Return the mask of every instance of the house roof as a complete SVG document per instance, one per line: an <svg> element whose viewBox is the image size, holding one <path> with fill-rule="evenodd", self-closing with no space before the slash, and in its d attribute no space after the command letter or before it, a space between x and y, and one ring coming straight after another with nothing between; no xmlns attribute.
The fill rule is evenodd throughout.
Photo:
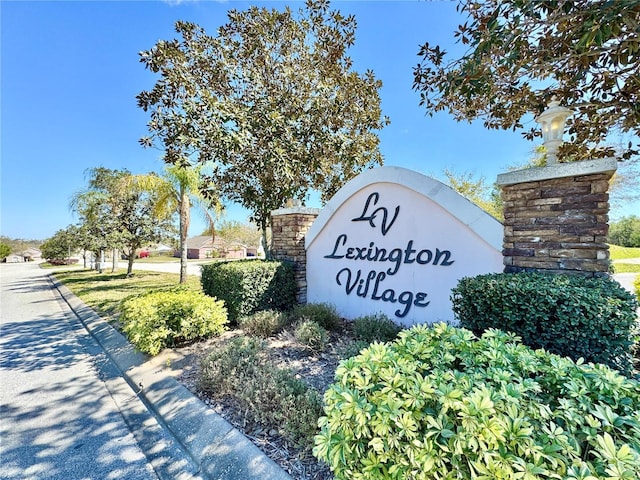
<svg viewBox="0 0 640 480"><path fill-rule="evenodd" d="M209 235L200 236L192 237L187 239L187 249L193 249L212 248L213 244L212 237Z"/></svg>
<svg viewBox="0 0 640 480"><path fill-rule="evenodd" d="M206 235L202 236L197 236L187 239L187 249L195 249L212 248L221 251L225 250L231 246L248 248L244 244L234 241L227 241L223 238L216 235L215 239L212 243L212 239L210 235Z"/></svg>

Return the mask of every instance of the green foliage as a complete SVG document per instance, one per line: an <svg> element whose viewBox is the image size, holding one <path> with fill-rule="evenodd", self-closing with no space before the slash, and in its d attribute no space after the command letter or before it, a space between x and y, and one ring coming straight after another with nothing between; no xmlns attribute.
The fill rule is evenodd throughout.
<svg viewBox="0 0 640 480"><path fill-rule="evenodd" d="M1 260L10 255L12 250L11 251L11 246L5 243L0 243L0 260Z"/></svg>
<svg viewBox="0 0 640 480"><path fill-rule="evenodd" d="M70 250L72 247L71 240L65 230L59 230L54 235L54 236L48 239L42 244L40 249L42 254L42 257L52 263L56 261L67 259L70 255Z"/></svg>
<svg viewBox="0 0 640 480"><path fill-rule="evenodd" d="M398 324L391 320L384 313L359 317L354 320L354 331L356 339L369 343L377 342L385 342L393 340L402 329Z"/></svg>
<svg viewBox="0 0 640 480"><path fill-rule="evenodd" d="M319 352L324 350L328 341L328 331L314 321L310 320L304 320L295 327L294 334L296 340L310 349L315 352Z"/></svg>
<svg viewBox="0 0 640 480"><path fill-rule="evenodd" d="M634 282L635 293L636 291L636 296L639 302L640 302L640 275L637 275Z"/></svg>
<svg viewBox="0 0 640 480"><path fill-rule="evenodd" d="M341 327L342 323L341 319L336 310L335 306L325 303L309 303L301 305L297 305L292 311L290 315L290 323L297 323L305 321L311 321L315 322L327 330L333 331L337 330Z"/></svg>
<svg viewBox="0 0 640 480"><path fill-rule="evenodd" d="M161 240L172 233L171 217L158 213L155 207L157 203L156 192L146 191L142 188L132 186L129 181L131 174L128 170L115 170L102 167L88 169L89 180L87 189L74 195L71 206L80 219L80 225L84 236L92 239L91 245L95 252L108 248L119 248L129 252L128 274L131 274L136 251L147 243ZM123 184L129 184L133 188L123 188Z"/></svg>
<svg viewBox="0 0 640 480"><path fill-rule="evenodd" d="M617 221L610 222L609 233L609 241L616 245L624 247L640 247L640 217L636 216L629 216Z"/></svg>
<svg viewBox="0 0 640 480"><path fill-rule="evenodd" d="M220 239L226 244L239 243L248 246L257 247L260 243L260 230L257 225L248 223L243 223L233 220L224 220L216 226L215 233L216 237ZM210 228L206 228L202 235L211 235L212 232Z"/></svg>
<svg viewBox="0 0 640 480"><path fill-rule="evenodd" d="M224 301L228 311L230 321L235 321L241 316L249 315L257 311L272 309L282 311L290 310L294 305L296 300L295 296L296 288L292 264L280 261L242 260L241 261L221 262L207 265L203 265L201 277L202 288L205 293Z"/></svg>
<svg viewBox="0 0 640 480"><path fill-rule="evenodd" d="M153 173L147 174L126 176L120 186L125 192L133 189L149 193L154 200L153 209L154 216L161 218L170 217L177 213L179 220L180 284L187 283L187 239L191 218L191 208L196 207L206 221L210 231L215 232L214 224L216 217L222 212L222 207L216 196L211 194L205 199L199 188L200 177L202 172L202 166L192 166L184 159L179 164L165 166L162 176Z"/></svg>
<svg viewBox="0 0 640 480"><path fill-rule="evenodd" d="M490 328L494 328L515 333L528 345L534 348L543 348L551 352L574 359L582 358L588 362L603 363L624 373L630 373L630 349L635 328L637 303L631 294L610 278L592 279L578 276L550 275L535 273L519 273L515 274L492 274L462 279L452 291L453 311L463 327L469 328L477 334Z"/></svg>
<svg viewBox="0 0 640 480"><path fill-rule="evenodd" d="M216 347L202 362L199 380L200 390L222 398L231 396L246 415L247 420L270 428L277 429L298 446L309 448L312 444L313 437L317 431L316 424L322 410L321 398L317 391L309 388L289 371L276 368L266 360L263 342L255 338L237 337L225 345Z"/></svg>
<svg viewBox="0 0 640 480"><path fill-rule="evenodd" d="M222 302L198 292L190 291L183 289L178 289L173 291L153 292L127 298L120 306L120 320L123 325L123 331L131 342L141 351L156 356L164 347L170 347L185 341L191 341L221 334L225 329L227 321L227 312Z"/></svg>
<svg viewBox="0 0 640 480"><path fill-rule="evenodd" d="M476 179L472 173L466 172L458 174L448 169L444 169L444 174L446 178L446 184L495 218L501 221L503 220L503 205L499 189L495 185L488 185L485 178L482 176Z"/></svg>
<svg viewBox="0 0 640 480"><path fill-rule="evenodd" d="M379 91L381 84L370 70L362 74L355 71L346 50L355 42L356 18L329 9L329 1L310 0L296 12L288 8L281 10L253 7L243 11L230 9L227 23L216 29L216 36L211 36L195 23L178 21L175 28L180 38L160 41L151 49L140 54L142 63L152 72L161 75L153 89L137 95L139 106L150 113L149 136L140 140L144 146L159 144L166 148L164 158L166 163L180 163L191 154L201 164L217 163L211 175L202 177L205 191L215 191L250 210L254 220L265 233L272 210L284 206L289 198L303 198L310 189L318 190L326 201L348 180L363 170L382 163L377 134L389 121L381 115Z"/></svg>
<svg viewBox="0 0 640 480"><path fill-rule="evenodd" d="M12 252L21 252L30 248L34 247L39 249L43 241L41 240L25 239L21 239L13 238L2 235L0 235L0 243L5 244L9 246Z"/></svg>
<svg viewBox="0 0 640 480"><path fill-rule="evenodd" d="M522 129L527 116L540 114L554 95L575 113L567 125L571 140L561 146L560 157L578 160L619 155L626 159L638 154L638 147L630 143L618 152L612 147L603 147L609 134L628 133L637 140L640 133L640 81L640 57L637 45L638 1L580 0L541 1L537 0L459 0L458 10L465 16L454 35L463 45L463 56L452 60L440 47L425 43L418 54L423 57L414 71L414 88L420 92L421 101L430 115L445 109L457 120L483 119L485 127L495 129ZM528 139L541 136L541 130L535 127L522 133Z"/></svg>
<svg viewBox="0 0 640 480"><path fill-rule="evenodd" d="M343 344L339 346L338 351L339 358L344 359L358 355L361 351L369 346L370 342L365 341L361 340L354 340Z"/></svg>
<svg viewBox="0 0 640 480"><path fill-rule="evenodd" d="M479 339L467 330L439 324L431 328L422 325L403 331L393 344L373 344L358 356L342 362L336 372L336 380L324 394L325 414L319 421L321 429L315 440L314 454L329 464L337 480L363 479L561 479L565 480L640 479L640 385L601 365L579 364L541 350L535 351L517 342L514 335L490 329Z"/></svg>
<svg viewBox="0 0 640 480"><path fill-rule="evenodd" d="M240 317L238 321L238 325L247 335L256 336L264 338L268 338L282 329L287 322L286 314L273 310L261 310L247 316Z"/></svg>

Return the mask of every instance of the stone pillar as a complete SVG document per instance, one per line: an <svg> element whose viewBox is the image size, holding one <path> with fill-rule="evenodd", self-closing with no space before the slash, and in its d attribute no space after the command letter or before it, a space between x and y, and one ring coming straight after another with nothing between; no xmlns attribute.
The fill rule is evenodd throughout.
<svg viewBox="0 0 640 480"><path fill-rule="evenodd" d="M609 182L617 167L617 160L609 158L560 164L511 172L498 175L497 183L501 186L504 205L504 229L503 252L505 272L536 271L593 276L605 276L609 269L609 250L607 245L609 201Z"/></svg>
<svg viewBox="0 0 640 480"><path fill-rule="evenodd" d="M302 304L306 303L307 286L306 277L306 262L305 235L320 212L320 209L301 207L291 207L271 211L272 249L272 254L275 259L293 262L297 289L297 301Z"/></svg>

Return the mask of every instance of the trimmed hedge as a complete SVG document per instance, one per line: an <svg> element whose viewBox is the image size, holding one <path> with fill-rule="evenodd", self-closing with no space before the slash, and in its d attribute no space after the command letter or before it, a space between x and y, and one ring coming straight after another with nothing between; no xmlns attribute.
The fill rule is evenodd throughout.
<svg viewBox="0 0 640 480"><path fill-rule="evenodd" d="M534 351L518 342L515 335L491 329L479 339L469 330L438 324L432 327L422 325L400 332L398 340L388 344L375 343L357 356L342 362L336 372L336 380L324 395L324 416L318 421L322 431L315 438L314 454L329 464L337 480L350 479L544 479L583 480L616 479L634 480L640 478L640 384L602 365L580 364L541 350Z"/></svg>
<svg viewBox="0 0 640 480"><path fill-rule="evenodd" d="M553 275L534 273L518 273L514 274L492 274L463 278L452 291L453 310L461 325L477 334L491 328L512 332L522 338L523 343L534 348L544 348L550 352L576 360L581 357L587 362L603 363L628 375L632 371L631 350L636 322L637 303L633 296L616 282L608 278L588 278L579 276Z"/></svg>
<svg viewBox="0 0 640 480"><path fill-rule="evenodd" d="M179 289L170 291L153 292L127 298L120 304L120 320L123 325L123 331L131 342L141 351L156 356L164 347L171 347L181 342L194 340L220 334L224 331L227 320L227 312L222 302L198 292Z"/></svg>
<svg viewBox="0 0 640 480"><path fill-rule="evenodd" d="M279 261L253 260L238 260L240 261L221 262L202 266L201 282L203 291L208 295L212 296L224 301L227 308L230 321L235 322L239 317L248 315L261 310L269 310L288 311L296 304L296 288L293 267L290 263Z"/></svg>

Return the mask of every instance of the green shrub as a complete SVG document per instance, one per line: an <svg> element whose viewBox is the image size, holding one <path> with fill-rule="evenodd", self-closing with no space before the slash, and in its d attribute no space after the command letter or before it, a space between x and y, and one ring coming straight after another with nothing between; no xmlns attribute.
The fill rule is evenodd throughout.
<svg viewBox="0 0 640 480"><path fill-rule="evenodd" d="M247 316L241 317L238 321L239 327L248 335L257 336L263 338L267 338L273 335L283 328L286 323L286 316L284 313L273 310L262 310Z"/></svg>
<svg viewBox="0 0 640 480"><path fill-rule="evenodd" d="M365 316L354 319L354 331L356 339L371 343L375 341L384 342L390 341L396 338L397 334L401 331L402 327L391 320L383 313Z"/></svg>
<svg viewBox="0 0 640 480"><path fill-rule="evenodd" d="M324 394L325 414L319 421L321 429L315 440L314 454L329 464L337 479L584 479L640 479L640 385L603 365L579 364L541 350L535 351L519 343L514 335L491 329L478 339L469 330L438 324L431 328L421 325L400 333L398 340L388 344L374 343L360 355L342 362L336 372L336 381Z"/></svg>
<svg viewBox="0 0 640 480"><path fill-rule="evenodd" d="M631 369L630 350L635 327L637 303L632 295L611 279L561 275L548 275L536 273L520 273L516 274L492 274L462 279L452 291L453 311L463 326L478 334L490 328L513 332L522 338L523 343L534 348L543 348L551 352L574 359L582 358L588 362L603 363L628 375Z"/></svg>
<svg viewBox="0 0 640 480"><path fill-rule="evenodd" d="M637 300L640 301L640 275L637 275L634 282L634 286Z"/></svg>
<svg viewBox="0 0 640 480"><path fill-rule="evenodd" d="M335 306L325 303L308 303L306 304L295 306L290 315L290 323L300 323L304 321L313 321L329 331L336 330L342 325L341 319L336 310Z"/></svg>
<svg viewBox="0 0 640 480"><path fill-rule="evenodd" d="M328 331L314 321L308 320L304 320L295 327L294 336L297 341L315 352L319 352L324 350L328 341Z"/></svg>
<svg viewBox="0 0 640 480"><path fill-rule="evenodd" d="M194 340L220 334L224 331L227 320L227 312L222 302L198 292L178 289L171 291L153 292L127 298L120 304L120 320L123 325L123 330L127 337L140 351L156 356L163 348L173 346L181 342Z"/></svg>
<svg viewBox="0 0 640 480"><path fill-rule="evenodd" d="M360 340L354 340L345 343L339 346L338 353L340 359L346 359L358 355L361 351L369 346L371 342Z"/></svg>
<svg viewBox="0 0 640 480"><path fill-rule="evenodd" d="M239 317L249 315L257 311L272 309L282 311L290 310L294 306L296 299L296 288L292 264L279 261L247 260L241 260L203 265L201 277L202 288L205 293L224 301L228 310L229 320L233 322L237 321Z"/></svg>
<svg viewBox="0 0 640 480"><path fill-rule="evenodd" d="M313 441L313 437L317 432L317 420L322 412L322 403L320 395L317 391L308 387L288 370L275 368L267 362L263 342L255 338L237 337L229 343L212 351L202 362L199 380L199 390L222 397L226 396L234 399L249 421L271 428L280 430L290 441L304 448L311 448Z"/></svg>

